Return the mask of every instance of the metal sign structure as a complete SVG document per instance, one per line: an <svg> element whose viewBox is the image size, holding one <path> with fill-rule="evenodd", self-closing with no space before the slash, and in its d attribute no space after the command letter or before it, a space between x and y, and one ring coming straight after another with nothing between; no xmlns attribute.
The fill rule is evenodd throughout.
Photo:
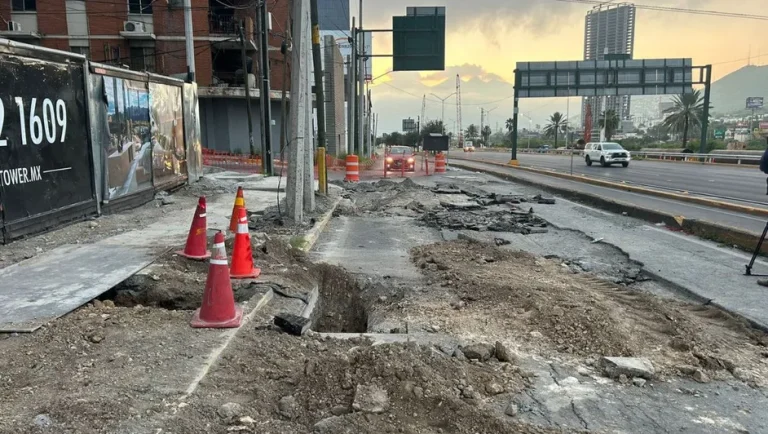
<svg viewBox="0 0 768 434"><path fill-rule="evenodd" d="M746 100L746 109L754 110L761 109L764 107L764 98L762 97L748 97Z"/></svg>
<svg viewBox="0 0 768 434"><path fill-rule="evenodd" d="M445 70L445 36L446 28L444 7L408 7L406 16L393 16L393 71L412 71Z"/></svg>
<svg viewBox="0 0 768 434"><path fill-rule="evenodd" d="M711 65L703 66L693 66L691 58L669 59L633 59L617 58L606 60L532 62L517 62L515 72L511 164L516 164L517 160L516 156L518 136L518 107L520 98L575 97L592 97L636 95L688 94L693 92L693 85L705 85L704 97L705 117L702 127L702 151L706 144L711 77Z"/></svg>

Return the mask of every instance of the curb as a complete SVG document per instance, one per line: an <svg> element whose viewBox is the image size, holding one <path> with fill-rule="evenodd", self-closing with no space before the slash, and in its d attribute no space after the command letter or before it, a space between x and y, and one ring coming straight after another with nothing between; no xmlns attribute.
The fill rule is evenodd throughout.
<svg viewBox="0 0 768 434"><path fill-rule="evenodd" d="M482 172L522 184L538 187L549 192L556 193L565 198L577 201L610 212L618 214L626 213L627 216L655 223L663 222L667 227L716 242L734 246L751 253L759 240L760 234L738 230L703 220L687 219L661 211L645 208L619 201L604 198L600 196L560 187L546 186L524 178L518 177L511 173L507 173L485 168L474 167L454 162L453 166L468 170ZM761 250L762 254L768 254L768 243L763 245ZM507 168L511 167L503 164L496 164Z"/></svg>
<svg viewBox="0 0 768 434"><path fill-rule="evenodd" d="M319 238L320 234L324 231L331 219L335 210L343 197L340 196L334 201L332 205L315 227L311 228L305 236L305 241L300 250L308 253L313 248Z"/></svg>
<svg viewBox="0 0 768 434"><path fill-rule="evenodd" d="M539 174L610 188L654 196L691 203L748 214L761 217L768 217L768 209L752 207L683 194L673 193L642 187L600 180L583 176L570 175L558 172L519 166L511 166L505 163L493 162L482 160L463 160L466 161L480 163L526 171ZM476 168L464 167L470 170L476 170ZM453 165L457 165L454 160Z"/></svg>

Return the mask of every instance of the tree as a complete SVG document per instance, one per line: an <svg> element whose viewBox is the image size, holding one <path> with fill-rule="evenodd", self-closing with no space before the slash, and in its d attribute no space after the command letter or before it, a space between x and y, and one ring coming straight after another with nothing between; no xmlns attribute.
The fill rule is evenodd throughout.
<svg viewBox="0 0 768 434"><path fill-rule="evenodd" d="M465 132L466 137L471 140L473 140L477 138L479 134L478 128L475 124L470 124L467 128Z"/></svg>
<svg viewBox="0 0 768 434"><path fill-rule="evenodd" d="M492 133L492 130L490 126L487 125L483 127L482 133L482 137L483 143L485 146L489 146L490 137Z"/></svg>
<svg viewBox="0 0 768 434"><path fill-rule="evenodd" d="M555 141L555 148L557 148L558 140L558 135L560 131L564 128L567 122L566 118L561 112L556 112L550 116L549 122L546 126L544 130L545 136L550 137L554 137Z"/></svg>
<svg viewBox="0 0 768 434"><path fill-rule="evenodd" d="M514 121L512 118L508 118L505 123L506 128L511 137L514 125Z"/></svg>
<svg viewBox="0 0 768 434"><path fill-rule="evenodd" d="M428 136L433 133L438 134L442 134L443 130L443 125L442 121L436 120L432 120L427 122L422 126L420 134L420 138L422 139Z"/></svg>
<svg viewBox="0 0 768 434"><path fill-rule="evenodd" d="M605 135L606 139L610 141L613 136L619 128L620 120L618 114L613 110L606 110L602 115L599 121L599 127L605 130Z"/></svg>
<svg viewBox="0 0 768 434"><path fill-rule="evenodd" d="M396 131L389 134L384 134L384 143L389 146L396 146L404 144L404 136L399 132Z"/></svg>
<svg viewBox="0 0 768 434"><path fill-rule="evenodd" d="M403 145L412 147L416 147L419 145L420 137L419 133L416 131L412 131L407 133L403 136Z"/></svg>
<svg viewBox="0 0 768 434"><path fill-rule="evenodd" d="M674 106L664 112L670 114L664 120L663 125L675 132L682 133L683 137L682 142L683 148L687 148L688 136L691 127L701 127L704 114L704 107L703 98L699 89L690 94L683 94L675 96L673 100Z"/></svg>

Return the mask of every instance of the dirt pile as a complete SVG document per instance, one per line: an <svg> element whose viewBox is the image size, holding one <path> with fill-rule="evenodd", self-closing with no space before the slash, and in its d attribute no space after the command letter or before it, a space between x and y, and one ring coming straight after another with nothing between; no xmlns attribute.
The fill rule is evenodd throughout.
<svg viewBox="0 0 768 434"><path fill-rule="evenodd" d="M239 338L232 356L211 372L190 404L167 425L174 432L193 432L205 428L209 432L224 432L238 425L244 432L317 433L380 433L395 432L428 433L448 432L459 433L534 433L559 432L516 423L501 412L513 394L518 393L528 385L514 365L499 362L471 363L447 356L433 349L401 344L372 346L363 340L334 340L311 337L297 338L262 329ZM224 418L217 414L226 402L233 402L239 410L235 418ZM259 421L255 427L249 420Z"/></svg>
<svg viewBox="0 0 768 434"><path fill-rule="evenodd" d="M680 373L691 376L696 370L706 370L709 376L722 377L735 376L753 385L761 385L768 376L768 368L764 363L768 341L766 335L712 307L660 299L648 294L615 285L584 275L578 275L556 261L499 249L495 246L466 241L455 241L420 247L412 250L413 260L435 284L450 290L455 298L433 306L429 315L441 321L446 331L454 331L460 335L497 333L536 351L553 351L574 356L591 363L599 356L625 356L646 357L652 360L662 375ZM450 311L462 310L461 316Z"/></svg>

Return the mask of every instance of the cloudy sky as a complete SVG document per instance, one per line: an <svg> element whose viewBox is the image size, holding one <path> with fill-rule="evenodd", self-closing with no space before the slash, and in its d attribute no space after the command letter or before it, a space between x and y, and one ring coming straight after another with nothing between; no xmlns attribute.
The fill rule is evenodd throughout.
<svg viewBox="0 0 768 434"><path fill-rule="evenodd" d="M372 91L375 112L379 114L380 126L377 133L400 130L402 118L420 116L423 95L427 94L426 118L440 119L441 103L432 93L444 97L454 92L456 73L462 76L462 116L464 129L470 123L480 124L480 107L490 110L490 123L494 129L512 114L512 83L514 64L519 61L575 60L583 59L584 16L593 5L543 0L364 0L364 28L391 28L391 16L404 14L407 6L445 6L447 19L446 71L420 73L400 72L388 74L376 80ZM746 65L750 50L753 64L768 64L768 20L728 18L637 9L634 58L691 57L695 65L713 64L713 74L716 79ZM767 15L766 0L640 0L637 5L668 6ZM569 103L564 99L542 99L522 100L520 110L533 119L521 118L521 127L527 127L526 123L543 123L547 115L557 110L565 112L570 105L570 116L578 116L580 101L574 98ZM386 33L376 33L374 39L374 54L391 54L391 35ZM456 116L455 98L451 97L445 104L445 122L448 129L453 130ZM391 59L375 58L373 68L374 78L391 70ZM358 0L352 0L352 14L356 16Z"/></svg>

